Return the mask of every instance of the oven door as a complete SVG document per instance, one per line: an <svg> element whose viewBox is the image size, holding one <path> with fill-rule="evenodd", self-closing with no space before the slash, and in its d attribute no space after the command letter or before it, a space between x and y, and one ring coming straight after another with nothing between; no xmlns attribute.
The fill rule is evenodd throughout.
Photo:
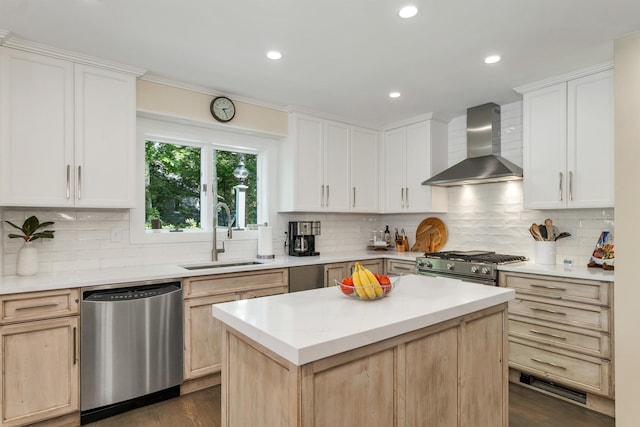
<svg viewBox="0 0 640 427"><path fill-rule="evenodd" d="M442 277L456 279L468 282L491 286L497 286L497 281L490 278L483 278L469 277L469 276L452 273L442 273L430 272L418 271L417 274L420 275L432 277Z"/></svg>

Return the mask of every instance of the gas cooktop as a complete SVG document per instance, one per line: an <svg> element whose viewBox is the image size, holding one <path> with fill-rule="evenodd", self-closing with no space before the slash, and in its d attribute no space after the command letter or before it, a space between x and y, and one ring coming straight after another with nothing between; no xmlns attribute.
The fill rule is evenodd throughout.
<svg viewBox="0 0 640 427"><path fill-rule="evenodd" d="M524 256L500 254L490 251L472 250L474 251L449 251L426 253L424 254L424 258L476 263L497 264L504 264L525 261L528 259Z"/></svg>

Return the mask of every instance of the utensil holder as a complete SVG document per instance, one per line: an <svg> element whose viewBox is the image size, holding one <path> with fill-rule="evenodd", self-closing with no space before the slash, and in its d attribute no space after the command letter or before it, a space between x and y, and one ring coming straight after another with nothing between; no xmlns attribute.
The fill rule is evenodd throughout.
<svg viewBox="0 0 640 427"><path fill-rule="evenodd" d="M543 265L556 265L556 241L535 241L535 263Z"/></svg>

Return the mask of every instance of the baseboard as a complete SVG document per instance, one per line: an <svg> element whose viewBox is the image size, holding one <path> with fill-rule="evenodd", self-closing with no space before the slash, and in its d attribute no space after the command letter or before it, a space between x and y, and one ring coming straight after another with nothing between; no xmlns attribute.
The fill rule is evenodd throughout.
<svg viewBox="0 0 640 427"><path fill-rule="evenodd" d="M183 395L187 394L208 388L214 386L221 385L221 375L218 371L218 373L213 374L198 378L188 380L182 383L180 387L180 394Z"/></svg>

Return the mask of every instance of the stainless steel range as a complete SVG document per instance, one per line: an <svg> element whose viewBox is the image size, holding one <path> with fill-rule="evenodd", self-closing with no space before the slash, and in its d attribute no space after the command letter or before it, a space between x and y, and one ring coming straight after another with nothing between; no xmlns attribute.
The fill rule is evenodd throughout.
<svg viewBox="0 0 640 427"><path fill-rule="evenodd" d="M417 274L423 275L447 277L494 286L498 286L498 271L497 267L500 265L524 261L528 259L523 256L506 255L488 251L447 251L443 252L425 253L424 257L418 257L416 260Z"/></svg>

